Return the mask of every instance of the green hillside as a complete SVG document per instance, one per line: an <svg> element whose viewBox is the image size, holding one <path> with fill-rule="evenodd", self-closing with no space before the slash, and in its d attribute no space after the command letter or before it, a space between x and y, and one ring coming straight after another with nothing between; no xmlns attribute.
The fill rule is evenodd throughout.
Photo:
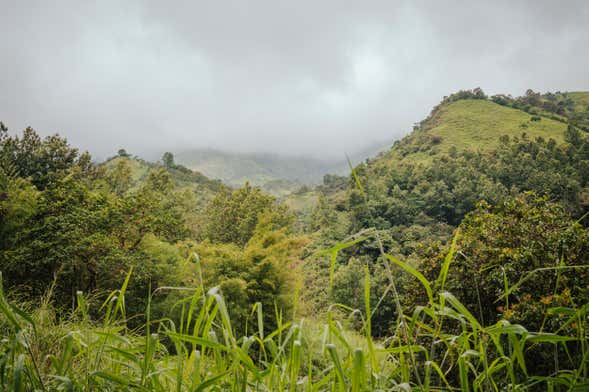
<svg viewBox="0 0 589 392"><path fill-rule="evenodd" d="M441 140L439 149L446 152L453 146L460 150L471 149L487 149L495 147L498 143L500 135L518 135L525 132L530 138L542 137L547 139L552 138L558 141L562 141L566 124L550 119L541 117L535 122L529 114L519 110L502 106L490 101L480 100L460 100L440 107L426 123L424 130L433 136L439 136Z"/></svg>
<svg viewBox="0 0 589 392"><path fill-rule="evenodd" d="M202 209L224 185L219 180L212 180L198 172L190 170L180 165L168 168L159 163L149 162L137 157L123 156L117 156L108 160L102 164L106 170L107 175L115 170L122 165L129 169L131 182L128 189L133 190L138 189L147 179L150 174L159 170L165 169L169 175L176 189L180 191L188 191L193 192L197 204L196 209Z"/></svg>
<svg viewBox="0 0 589 392"><path fill-rule="evenodd" d="M589 92L569 92L568 95L574 102L575 104L575 110L579 112L589 112Z"/></svg>
<svg viewBox="0 0 589 392"><path fill-rule="evenodd" d="M588 138L584 124L589 115L589 92L562 92L541 94L528 90L525 96L513 98L507 95L497 95L488 97L476 89L472 91L461 91L444 98L440 104L433 108L429 116L415 126L413 132L393 144L390 149L374 155L369 161L368 165L360 164L357 169L365 175L365 186L370 188L376 183L381 184L393 171L400 171L403 166L422 165L427 167L450 155L460 154L469 152L487 154L497 152L502 136L533 141L539 138L547 142L552 139L559 145L565 142L565 132L570 122L580 133L582 138ZM339 205L348 190L325 185L320 192L331 191L330 199ZM302 203L302 195L293 195L289 201L294 207ZM382 186L378 186L377 190L382 191ZM353 189L356 184L350 183Z"/></svg>
<svg viewBox="0 0 589 392"><path fill-rule="evenodd" d="M589 137L573 118L582 113L572 110L572 99L565 93L551 96L529 93L523 101L518 98L497 103L494 97L489 98L480 90L460 92L445 98L410 134L376 157L356 166L354 176L349 178L345 188L325 187L321 190L327 200L320 199L312 213L310 227L318 230L316 244L333 243L333 239L347 240L363 236L366 232L376 233L373 238L337 255L332 295L339 302L354 309L360 306L349 289L365 265L374 266L382 257L382 252L406 261L430 279L438 274L443 255L457 229L468 227L474 245L453 261L466 263L470 274L480 270L480 278L485 280L490 270L504 263L504 258L523 263L516 268L514 263L505 268L514 268L514 283L519 279L515 272L535 268L537 260L557 260L554 256L535 258L526 253L528 238L544 249L558 249L543 237L549 228L537 228L548 221L558 227L550 213L559 211L572 217L572 221L582 219L589 211ZM306 300L321 308L330 294L321 291L328 283L316 266L317 261L313 260L305 265L308 275L314 277L317 291L308 291ZM478 297L469 293L479 293L480 287L467 286L471 282L462 277L455 280L451 291L459 294L476 314L482 314ZM509 225L521 217L522 211L529 211L529 221L521 232L508 233ZM385 327L390 317L386 305L372 318L373 326ZM482 236L494 242L492 254L482 260L479 252ZM408 290L407 303L410 309L422 291L413 292L405 286L406 275L398 279L403 290ZM495 320L502 311L497 308L492 299L483 309L489 308L486 320ZM543 106L545 101L553 102L560 114L542 111L529 102ZM375 268L371 280L378 281L384 273ZM503 282L502 269L496 268L496 282ZM514 248L521 248L526 255L513 257ZM491 221L497 211L505 215L495 223ZM512 107L510 102L522 105L522 109ZM546 215L538 214L539 209L545 209ZM478 212L483 217L471 218ZM450 273L458 274L460 267Z"/></svg>
<svg viewBox="0 0 589 392"><path fill-rule="evenodd" d="M475 151L479 150L488 151L493 149L498 145L500 137L504 135L513 136L520 136L525 133L527 137L533 139L541 137L547 140L551 138L562 143L567 124L542 116L534 116L521 110L503 106L488 100L476 99L470 99L441 104L433 110L430 116L411 134L398 143L398 147L393 149L387 156L397 161L424 162L430 162L433 157L443 153L448 153L454 148L458 151Z"/></svg>
<svg viewBox="0 0 589 392"><path fill-rule="evenodd" d="M549 92L542 94L529 89L523 96L514 98L509 95L497 95L490 97L492 101L501 105L521 110L532 115L537 115L550 118L562 122L570 122L579 128L589 132L589 92L580 91L572 92Z"/></svg>
<svg viewBox="0 0 589 392"><path fill-rule="evenodd" d="M391 248L407 257L414 257L415 245L434 240L446 241L454 227L482 200L494 203L504 199L516 187L521 191L532 191L565 200L575 212L589 208L589 189L585 185L587 181L583 149L579 146L588 140L587 132L574 120L583 117L582 104L589 94L584 92L545 94L530 92L524 97L495 96L488 98L481 90L459 92L443 99L431 112L429 116L414 127L413 132L396 142L390 149L355 167L364 195L360 194L355 181L348 181L347 188L324 187L323 191L338 214L350 214L352 223L347 230L350 235L357 231L374 227L387 231ZM564 138L570 123L578 136L578 162L569 161L567 157L572 155L570 141ZM552 111L540 110L540 106L553 110L546 102L550 102L557 108ZM370 201L364 207L365 197Z"/></svg>
<svg viewBox="0 0 589 392"><path fill-rule="evenodd" d="M125 162L128 166L130 170L131 174L131 178L134 185L141 183L148 175L150 171L156 167L149 163L136 158L126 157L115 157L108 160L104 163L104 167L109 171L113 169L121 162Z"/></svg>

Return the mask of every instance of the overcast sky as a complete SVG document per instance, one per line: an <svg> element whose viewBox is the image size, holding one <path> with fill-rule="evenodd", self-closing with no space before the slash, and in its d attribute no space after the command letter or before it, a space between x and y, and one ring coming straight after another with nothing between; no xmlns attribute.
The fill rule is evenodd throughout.
<svg viewBox="0 0 589 392"><path fill-rule="evenodd" d="M44 135L57 132L76 145L100 157L110 155L122 146L135 155L192 147L211 147L242 151L274 151L282 153L342 156L375 142L392 141L409 132L413 123L421 120L442 97L457 90L480 86L488 93L522 94L529 88L540 91L589 90L589 1L456 1L275 1L105 1L0 1L0 119L14 132L30 125Z"/></svg>

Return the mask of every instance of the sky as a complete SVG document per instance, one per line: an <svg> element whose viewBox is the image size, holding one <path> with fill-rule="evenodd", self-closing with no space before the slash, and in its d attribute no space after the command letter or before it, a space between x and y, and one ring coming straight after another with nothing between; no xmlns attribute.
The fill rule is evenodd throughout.
<svg viewBox="0 0 589 392"><path fill-rule="evenodd" d="M30 125L43 135L57 133L68 138L69 142L99 157L111 156L121 147L138 156L200 147L245 152L264 152L332 158L355 152L375 143L388 144L411 131L413 124L423 119L442 97L461 89L480 87L489 94L502 93L521 95L529 88L539 92L589 90L589 0L570 1L319 1L253 1L136 1L18 1L0 0L0 119L14 133Z"/></svg>

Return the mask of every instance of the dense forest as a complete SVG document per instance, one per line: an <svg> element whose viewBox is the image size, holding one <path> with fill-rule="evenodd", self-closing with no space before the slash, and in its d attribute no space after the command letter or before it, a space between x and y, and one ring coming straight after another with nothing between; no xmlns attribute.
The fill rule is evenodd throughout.
<svg viewBox="0 0 589 392"><path fill-rule="evenodd" d="M350 169L350 176L326 174L321 185L304 187L278 199L253 185L229 186L176 163L174 154L166 151L160 162L147 162L122 150L104 162L97 162L57 135L42 138L31 128L15 134L0 123L0 264L2 291L0 297L0 390L220 390L260 391L467 390L586 390L589 386L589 127L589 92L539 94L529 89L523 97L488 96L479 88L446 96L410 134L376 156Z"/></svg>

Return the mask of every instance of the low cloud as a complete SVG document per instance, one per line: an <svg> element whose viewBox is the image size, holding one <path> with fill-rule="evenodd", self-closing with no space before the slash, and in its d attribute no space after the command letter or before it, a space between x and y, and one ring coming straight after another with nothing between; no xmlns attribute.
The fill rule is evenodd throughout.
<svg viewBox="0 0 589 392"><path fill-rule="evenodd" d="M558 2L540 1L518 2L499 1L488 4L473 2L320 1L214 1L163 2L161 1L92 2L14 2L3 5L0 17L0 117L14 132L31 125L43 134L58 132L80 147L102 157L112 154L121 146L138 155L197 147L335 157L351 153L375 142L393 141L410 131L413 123L421 120L442 97L456 90L480 86L489 93L522 94L528 87L539 91L589 90L589 23L589 4L585 1Z"/></svg>

